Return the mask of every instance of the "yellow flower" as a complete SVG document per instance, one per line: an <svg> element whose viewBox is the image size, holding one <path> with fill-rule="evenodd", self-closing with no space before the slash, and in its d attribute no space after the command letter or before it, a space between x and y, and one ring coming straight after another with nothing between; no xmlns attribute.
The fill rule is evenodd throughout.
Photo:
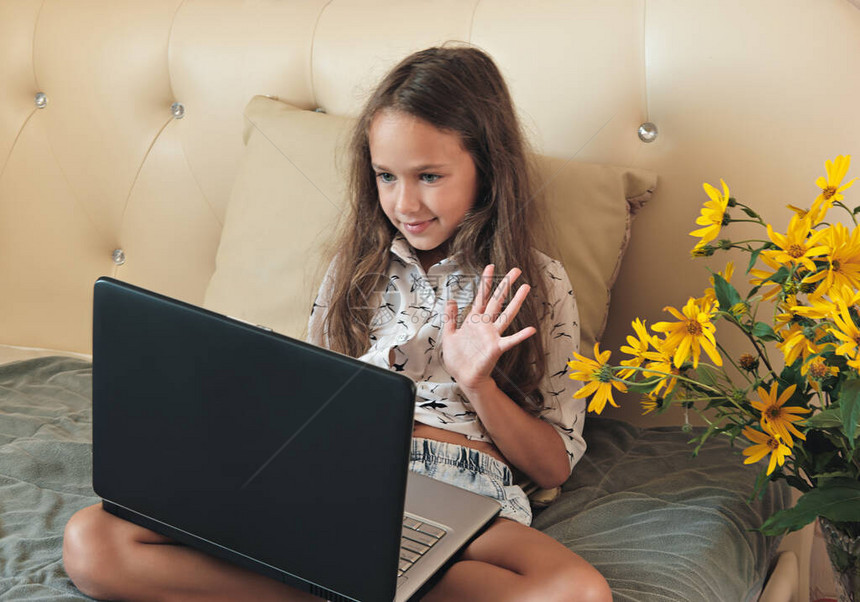
<svg viewBox="0 0 860 602"><path fill-rule="evenodd" d="M715 288L709 288L705 290L704 295L699 301L708 301L713 305L717 305L717 300ZM728 282L730 282L733 275L734 265L732 261L728 261L723 272L718 272L717 274L724 278ZM709 278L712 287L715 287L714 275Z"/></svg>
<svg viewBox="0 0 860 602"><path fill-rule="evenodd" d="M749 283L755 286L771 286L772 288L763 293L763 300L770 300L776 297L782 290L782 286L779 282L767 281L780 269L780 265L768 257L760 254L759 259L768 267L773 271L768 271L756 268L750 269L748 273L753 277Z"/></svg>
<svg viewBox="0 0 860 602"><path fill-rule="evenodd" d="M797 305L796 298L793 296L785 301L792 303L789 310L792 315L801 316L815 320L820 320L827 319L838 311L835 303L823 297L817 296L809 298L810 306ZM781 320L782 314L774 319Z"/></svg>
<svg viewBox="0 0 860 602"><path fill-rule="evenodd" d="M667 306L663 311L668 311L680 321L675 323L665 322L659 322L651 328L655 331L665 333L666 337L664 345L674 351L674 365L679 367L692 355L694 368L698 367L700 353L703 348L715 364L721 366L722 360L716 348L716 343L714 335L715 328L711 321L713 310L713 304L704 301L700 306L692 296L680 312L673 307Z"/></svg>
<svg viewBox="0 0 860 602"><path fill-rule="evenodd" d="M807 381L816 391L821 392L820 382L829 376L837 376L839 372L838 368L834 366L827 366L823 357L817 356L806 362L801 369L801 374L807 377Z"/></svg>
<svg viewBox="0 0 860 602"><path fill-rule="evenodd" d="M811 208L807 210L791 205L786 206L803 219L808 219L813 227L822 222L827 212L832 206L834 202L843 200L844 196L841 193L852 185L856 177L842 187L841 183L850 165L851 156L838 156L832 164L828 159L825 164L827 177L818 177L816 183L823 191L814 201Z"/></svg>
<svg viewBox="0 0 860 602"><path fill-rule="evenodd" d="M659 408L661 404L659 399L658 399L649 395L643 397L640 402L641 406L643 410L643 415L647 414Z"/></svg>
<svg viewBox="0 0 860 602"><path fill-rule="evenodd" d="M780 334L784 339L775 346L784 353L785 363L788 366L792 365L798 358L802 356L804 360L813 354L818 353L823 349L817 343L822 338L823 334L813 327L808 327L812 330L810 330L798 323L792 323L788 330L781 331ZM814 341L808 338L810 334L814 336Z"/></svg>
<svg viewBox="0 0 860 602"><path fill-rule="evenodd" d="M793 423L802 420L796 413L810 413L809 409L796 406L784 406L785 402L794 394L797 385L792 385L785 389L777 399L778 382L773 382L770 392L761 387L756 388L761 401L750 401L751 405L762 413L761 426L766 430L777 435L791 447L792 442L791 433L803 440L807 439L801 432L796 429Z"/></svg>
<svg viewBox="0 0 860 602"><path fill-rule="evenodd" d="M836 348L835 353L848 357L850 359L855 359L858 348L860 344L860 330L854 322L849 310L843 301L838 302L839 312L833 315L832 318L837 327L836 329L828 329L828 332L832 334L843 343Z"/></svg>
<svg viewBox="0 0 860 602"><path fill-rule="evenodd" d="M730 196L728 187L722 179L723 195L716 188L704 182L703 187L710 200L705 203L700 214L695 223L705 227L689 232L691 236L701 237L701 240L696 244L696 248L702 246L716 239L723 225L725 214Z"/></svg>
<svg viewBox="0 0 860 602"><path fill-rule="evenodd" d="M852 186L856 178L851 180L843 185L842 181L846 175L850 165L851 155L843 156L841 155L836 157L834 161L827 160L825 163L826 173L826 177L819 177L816 181L816 185L823 190L815 202L823 201L822 206L830 207L833 203L844 199L843 192Z"/></svg>
<svg viewBox="0 0 860 602"><path fill-rule="evenodd" d="M855 291L860 285L860 229L856 228L851 232L841 223L837 223L819 232L824 235L823 243L826 248L826 254L825 258L828 262L828 267L804 280L810 283L821 282L816 289L815 296L829 295L833 290L839 291L846 286Z"/></svg>
<svg viewBox="0 0 860 602"><path fill-rule="evenodd" d="M778 248L774 250L765 250L761 254L768 257L778 264L790 266L802 265L811 272L815 272L816 266L810 258L823 255L829 250L824 246L816 244L824 235L825 231L817 231L810 236L811 230L811 223L805 219L801 219L796 215L791 218L787 233L783 235L775 232L770 224L766 225L769 238Z"/></svg>
<svg viewBox="0 0 860 602"><path fill-rule="evenodd" d="M645 358L645 352L647 352L651 343L652 336L647 331L645 324L637 317L632 323L632 325L637 337L629 335L626 338L629 345L619 348L622 352L632 356L631 358L620 362L621 365L631 367L640 367ZM619 372L619 377L626 379L634 374L636 371L632 369L627 369Z"/></svg>
<svg viewBox="0 0 860 602"><path fill-rule="evenodd" d="M758 462L770 452L771 455L766 475L770 475L774 470L777 463L781 466L784 464L786 456L790 455L791 449L785 445L779 440L779 436L768 432L761 432L745 426L743 432L746 437L755 444L743 450L743 455L749 456L744 462L744 464L750 464Z"/></svg>
<svg viewBox="0 0 860 602"><path fill-rule="evenodd" d="M612 396L612 386L623 393L627 391L626 384L613 380L611 367L607 363L611 354L608 350L601 353L599 349L599 343L595 343L594 354L595 359L591 359L574 352L575 361L567 362L574 371L568 375L572 379L586 382L587 383L574 394L574 398L581 399L594 394L587 408L588 412L602 413L607 401L614 407L619 407L615 402Z"/></svg>
<svg viewBox="0 0 860 602"><path fill-rule="evenodd" d="M837 304L841 301L848 307L860 304L860 290L855 289L850 286L842 286L841 288L837 287L832 287L827 293L832 300L831 302L821 301L822 305L826 303L831 312L822 317L829 317L838 312Z"/></svg>
<svg viewBox="0 0 860 602"><path fill-rule="evenodd" d="M652 340L657 352L645 352L646 359L650 360L646 365L647 370L644 372L644 376L649 379L656 377L660 377L659 381L649 394L650 397L656 398L661 394L661 390L665 388L661 395L667 396L672 392L677 383L677 378L680 374L680 369L674 366L672 362L672 353L665 344L665 341L658 340L655 336Z"/></svg>

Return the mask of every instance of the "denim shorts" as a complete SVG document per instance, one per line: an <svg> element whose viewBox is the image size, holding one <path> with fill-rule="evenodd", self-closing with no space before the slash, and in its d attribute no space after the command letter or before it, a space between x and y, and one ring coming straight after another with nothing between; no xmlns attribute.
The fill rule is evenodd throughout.
<svg viewBox="0 0 860 602"><path fill-rule="evenodd" d="M449 443L420 438L413 438L410 464L409 468L413 472L430 477L496 500L502 504L501 517L511 519L529 526L532 519L530 503L522 488L513 484L513 476L510 468L490 455L471 448Z"/></svg>

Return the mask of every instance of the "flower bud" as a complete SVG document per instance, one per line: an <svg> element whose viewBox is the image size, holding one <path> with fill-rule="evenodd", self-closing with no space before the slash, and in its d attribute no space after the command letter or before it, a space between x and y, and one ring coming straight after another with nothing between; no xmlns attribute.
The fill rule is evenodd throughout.
<svg viewBox="0 0 860 602"><path fill-rule="evenodd" d="M748 313L750 308L747 302L743 301L737 303L730 308L730 312L736 317L740 317Z"/></svg>
<svg viewBox="0 0 860 602"><path fill-rule="evenodd" d="M755 371L759 366L759 359L751 354L742 354L739 359L739 364L741 368L749 372Z"/></svg>
<svg viewBox="0 0 860 602"><path fill-rule="evenodd" d="M817 283L801 282L799 288L801 293L806 294L810 294L815 291L817 287Z"/></svg>
<svg viewBox="0 0 860 602"><path fill-rule="evenodd" d="M744 392L740 390L734 389L731 394L731 399L737 404L743 404L747 402L746 396Z"/></svg>
<svg viewBox="0 0 860 602"><path fill-rule="evenodd" d="M716 249L708 244L704 244L706 245L697 246L692 249L690 253L692 258L705 257L709 257L714 255Z"/></svg>
<svg viewBox="0 0 860 602"><path fill-rule="evenodd" d="M799 292L799 288L798 283L791 279L788 279L782 286L783 293L786 295L795 295Z"/></svg>
<svg viewBox="0 0 860 602"><path fill-rule="evenodd" d="M731 208L736 207L738 203L734 197L729 197L727 200L727 207Z"/></svg>

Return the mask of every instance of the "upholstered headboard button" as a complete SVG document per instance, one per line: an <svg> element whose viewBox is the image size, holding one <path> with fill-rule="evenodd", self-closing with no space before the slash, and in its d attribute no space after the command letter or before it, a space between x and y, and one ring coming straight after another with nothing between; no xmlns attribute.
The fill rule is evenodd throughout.
<svg viewBox="0 0 860 602"><path fill-rule="evenodd" d="M658 133L657 126L651 122L647 122L640 125L637 131L638 136L643 142L650 143L655 141L657 137Z"/></svg>
<svg viewBox="0 0 860 602"><path fill-rule="evenodd" d="M185 115L185 108L183 104L178 102L174 102L171 106L171 110L172 114L175 119L182 119Z"/></svg>

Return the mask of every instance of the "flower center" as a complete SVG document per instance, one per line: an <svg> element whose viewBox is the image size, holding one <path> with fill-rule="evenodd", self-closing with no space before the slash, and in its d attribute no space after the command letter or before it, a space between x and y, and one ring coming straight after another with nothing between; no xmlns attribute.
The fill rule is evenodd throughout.
<svg viewBox="0 0 860 602"><path fill-rule="evenodd" d="M833 197L836 193L838 189L834 186L828 186L828 187L824 189L822 194L826 200L828 200Z"/></svg>
<svg viewBox="0 0 860 602"><path fill-rule="evenodd" d="M766 410L766 415L768 419L778 419L781 414L780 408L775 407L771 407Z"/></svg>
<svg viewBox="0 0 860 602"><path fill-rule="evenodd" d="M767 444L767 446L773 451L777 450L779 447L779 440L772 436L768 439Z"/></svg>
<svg viewBox="0 0 860 602"><path fill-rule="evenodd" d="M840 269L841 265L839 261L840 260L835 259L831 261L831 270L837 273Z"/></svg>
<svg viewBox="0 0 860 602"><path fill-rule="evenodd" d="M805 250L803 246L797 244L793 244L788 248L787 253L793 258L799 258L803 256L805 252Z"/></svg>
<svg viewBox="0 0 860 602"><path fill-rule="evenodd" d="M689 334L695 336L701 336L703 332L701 324L697 321L693 320L688 320L686 324L686 329Z"/></svg>
<svg viewBox="0 0 860 602"><path fill-rule="evenodd" d="M813 362L810 366L810 374L814 377L812 378L820 379L824 378L827 374L827 367L821 362Z"/></svg>

